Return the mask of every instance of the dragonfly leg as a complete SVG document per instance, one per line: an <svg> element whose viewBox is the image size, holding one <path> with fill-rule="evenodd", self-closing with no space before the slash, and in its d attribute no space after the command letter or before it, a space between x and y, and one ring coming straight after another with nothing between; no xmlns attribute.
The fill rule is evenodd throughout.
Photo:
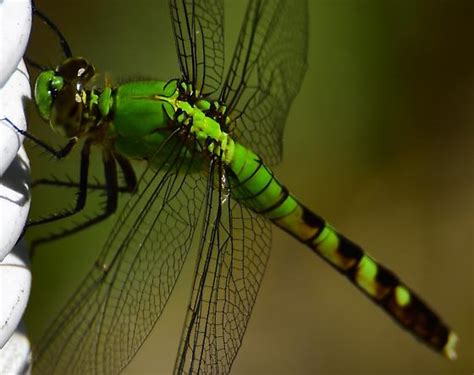
<svg viewBox="0 0 474 375"><path fill-rule="evenodd" d="M125 186L118 186L118 193L132 193L136 190L137 186L137 180L135 172L131 164L128 159L119 154L114 154L114 159L118 162L125 180ZM42 185L55 186L70 188L79 188L79 183L71 180L69 181L63 181L53 178L51 179L44 178L33 181L31 185L32 188ZM98 183L90 184L89 182L87 185L87 189L94 190L107 190L107 185Z"/></svg>
<svg viewBox="0 0 474 375"><path fill-rule="evenodd" d="M69 236L94 225L104 220L116 211L118 202L118 194L119 190L117 178L117 173L116 162L118 162L124 172L126 182L135 181L135 186L128 186L128 191L131 192L135 190L136 186L136 178L132 168L133 177L127 174L131 171L126 172L119 160L115 158L113 154L108 150L104 150L103 155L103 160L105 179L105 189L107 196L105 208L103 212L76 225L71 228L66 229L58 233L55 233L46 237L39 238L34 240L31 245L31 257L39 245ZM84 198L84 205L87 194L82 197L78 197L78 201ZM87 178L84 186L85 186L84 190L87 191ZM82 164L81 166L81 173L82 171Z"/></svg>
<svg viewBox="0 0 474 375"><path fill-rule="evenodd" d="M32 7L32 13L37 16L55 33L59 40L61 47L66 58L72 57L72 53L69 45L64 36L57 26L43 13L38 9L34 0L31 1Z"/></svg>
<svg viewBox="0 0 474 375"><path fill-rule="evenodd" d="M22 135L33 142L58 159L62 159L70 153L75 145L79 142L77 137L70 138L66 145L60 149L57 150L50 146L45 142L28 132L19 128L12 122L7 118L2 118L0 120L6 122L15 129L15 131Z"/></svg>
<svg viewBox="0 0 474 375"><path fill-rule="evenodd" d="M51 186L70 188L79 188L79 182L73 181L71 180L67 181L56 179L54 177L50 179L43 178L36 180L32 182L31 187L34 188L42 185ZM101 190L103 191L107 189L106 184L96 183L91 184L90 182L87 186L87 190ZM126 186L118 186L118 193L131 193L129 186L125 185Z"/></svg>
<svg viewBox="0 0 474 375"><path fill-rule="evenodd" d="M132 165L128 159L118 153L114 153L114 158L118 163L122 172L123 176L125 180L127 192L132 193L136 191L138 183L136 175ZM120 187L119 190L120 192Z"/></svg>
<svg viewBox="0 0 474 375"><path fill-rule="evenodd" d="M39 10L36 5L34 0L32 0L32 14L35 15L41 19L53 32L58 37L61 48L66 58L71 57L72 55L71 50L64 36L56 25L43 13ZM25 55L24 58L29 66L42 71L50 69L46 66L40 64L35 61L28 56Z"/></svg>
<svg viewBox="0 0 474 375"><path fill-rule="evenodd" d="M137 180L135 172L133 168L128 159L119 154L113 155L121 168L123 176L125 180L125 186L118 186L118 193L132 193L136 190L137 184ZM81 183L70 180L66 181L57 179L53 177L51 178L44 178L38 179L32 182L31 187L33 188L37 187L41 185L61 187L71 188L75 188L79 189ZM92 190L107 190L107 185L96 182L95 184L87 183L87 189Z"/></svg>
<svg viewBox="0 0 474 375"><path fill-rule="evenodd" d="M41 178L32 183L32 188L42 185L63 187L70 188L76 188L79 190L75 209L67 210L54 214L49 217L45 217L38 220L29 221L28 226L43 224L49 222L59 220L73 215L81 211L85 205L86 198L87 196L81 199L83 187L82 186L83 182L65 181L54 179ZM119 154L115 154L113 158L118 162L123 174L125 181L125 186L117 186L117 193L133 193L137 187L137 179L133 168L128 160ZM86 183L86 189L107 191L110 187L106 184L95 183L94 184ZM106 172L109 170L106 166ZM81 165L83 162L81 158ZM80 168L87 168L86 166Z"/></svg>
<svg viewBox="0 0 474 375"><path fill-rule="evenodd" d="M91 143L87 141L84 144L81 154L80 177L78 188L78 192L76 200L75 208L65 210L39 219L34 220L30 220L27 225L28 227L31 226L43 224L48 223L55 221L60 220L73 215L81 211L85 206L87 198L88 175L89 173L89 162Z"/></svg>

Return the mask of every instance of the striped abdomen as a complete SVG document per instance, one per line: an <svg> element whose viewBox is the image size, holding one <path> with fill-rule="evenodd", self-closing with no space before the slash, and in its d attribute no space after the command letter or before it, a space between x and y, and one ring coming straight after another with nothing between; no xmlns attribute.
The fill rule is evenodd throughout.
<svg viewBox="0 0 474 375"><path fill-rule="evenodd" d="M455 348L457 337L443 322L438 315L434 312L391 271L378 263L357 245L336 231L323 219L298 202L273 175L270 169L263 164L262 160L251 151L236 143L235 156L230 164L235 180L233 188L233 195L242 203L270 219L274 223L311 248L345 276L406 329L437 351L451 359L456 358Z"/></svg>

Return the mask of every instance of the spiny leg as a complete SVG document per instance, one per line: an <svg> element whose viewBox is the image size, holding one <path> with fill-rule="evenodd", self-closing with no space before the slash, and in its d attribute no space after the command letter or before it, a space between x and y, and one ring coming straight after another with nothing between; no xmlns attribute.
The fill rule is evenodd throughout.
<svg viewBox="0 0 474 375"><path fill-rule="evenodd" d="M59 29L47 16L38 9L34 0L32 0L32 13L37 16L55 33L58 38L63 52L66 58L72 57L72 53L70 47L61 31Z"/></svg>
<svg viewBox="0 0 474 375"><path fill-rule="evenodd" d="M71 228L66 229L52 235L34 240L31 245L31 249L32 255L39 245L62 238L76 233L100 222L104 220L116 211L118 202L118 194L119 190L118 186L117 175L116 160L110 150L103 150L103 161L105 180L105 184L107 197L105 210L100 214L91 218L87 219ZM133 177L127 176L126 181L137 181L134 172ZM130 191L135 190L135 186L129 186ZM87 185L87 179L86 181L86 187Z"/></svg>
<svg viewBox="0 0 474 375"><path fill-rule="evenodd" d="M61 213L42 218L41 219L28 222L27 227L29 226L46 223L61 219L70 216L76 212L80 211L81 201L85 201L85 196L87 193L87 178L89 161L90 143L86 141L82 149L81 164L81 176L79 186L79 191L75 210L66 210ZM28 132L17 127L12 121L7 118L2 118L1 121L7 122L17 132L33 142L55 157L57 159L61 159L69 154L77 143L78 139L77 137L70 138L66 145L60 149L56 150L45 142ZM85 188L81 185L85 184Z"/></svg>
<svg viewBox="0 0 474 375"><path fill-rule="evenodd" d="M87 198L87 189L89 188L88 179L89 160L90 150L90 142L86 141L83 147L81 155L80 180L77 186L78 191L75 208L67 210L36 220L29 221L27 227L51 222L69 217L81 211L85 206ZM19 128L7 118L2 119L12 126L17 132L33 142L58 159L62 159L69 154L77 143L78 137L71 138L63 148L56 150L45 142L28 132ZM119 154L114 155L110 154L110 158L113 162L114 156L123 171L126 183L126 187L122 188L117 187L117 191L133 192L136 189L137 181L133 168L128 160ZM55 183L44 178L35 184L41 183L62 186L66 186L70 183ZM113 167L116 173L115 162ZM104 190L108 189L106 183ZM98 184L96 188L101 188ZM108 175L106 169L105 175ZM74 186L73 182L70 186Z"/></svg>
<svg viewBox="0 0 474 375"><path fill-rule="evenodd" d="M118 162L125 180L125 186L118 186L118 193L132 193L136 190L137 184L137 180L135 172L129 160L121 155L119 154L114 154L114 159ZM30 187L34 188L41 185L61 187L70 188L79 188L80 183L71 180L67 181L60 180L53 178L43 178L33 181ZM90 183L87 184L87 189L92 190L106 190L108 185L102 184L97 182L92 184Z"/></svg>
<svg viewBox="0 0 474 375"><path fill-rule="evenodd" d="M62 159L70 153L75 145L79 142L77 137L73 137L69 139L69 140L65 146L58 150L57 150L50 146L45 142L35 136L27 131L23 130L19 128L12 122L7 118L2 118L0 121L4 121L14 128L15 131L22 135L26 138L30 140L58 159Z"/></svg>
<svg viewBox="0 0 474 375"><path fill-rule="evenodd" d="M114 152L114 158L118 163L122 171L123 176L125 180L127 191L131 193L135 192L138 184L136 175L132 165L129 160L120 154Z"/></svg>
<svg viewBox="0 0 474 375"><path fill-rule="evenodd" d="M32 12L33 16L35 15L41 19L53 32L57 36L63 52L66 58L72 57L72 53L70 47L61 31L59 29L45 14L40 11L36 5L34 0L31 2L32 6ZM28 65L40 71L47 70L47 67L38 63L29 57L30 56L25 55L24 58Z"/></svg>
<svg viewBox="0 0 474 375"><path fill-rule="evenodd" d="M76 214L82 210L85 206L87 198L88 175L89 173L89 163L91 143L89 141L85 141L81 154L80 171L80 176L78 190L75 207L71 209L67 209L57 213L52 214L42 218L34 220L30 220L27 225L28 227L36 225L48 223L66 218Z"/></svg>
<svg viewBox="0 0 474 375"><path fill-rule="evenodd" d="M69 188L74 188L79 189L79 182L74 181L70 180L66 181L53 178L43 178L36 180L32 182L31 187L34 188L44 185L45 186L49 186ZM107 188L105 184L97 183L88 183L87 188L89 190L98 190L103 191ZM118 189L119 193L131 193L129 186L125 185L126 186L119 186Z"/></svg>
<svg viewBox="0 0 474 375"><path fill-rule="evenodd" d="M73 187L78 189L76 204L73 209L65 210L37 220L30 221L27 225L27 227L40 224L48 223L66 218L74 215L80 212L85 206L87 199L87 189L107 191L111 188L108 184L88 184L88 170L90 146L86 143L83 149L81 161L81 170L79 183L71 181L63 181L51 179L41 179L34 182L32 186L44 185L65 187L69 188ZM132 166L128 160L121 156L116 156L116 160L118 161L124 175L126 186L117 186L117 192L131 193L135 191L137 184L136 176ZM101 214L98 221L103 220L111 214L105 215ZM105 166L105 174L111 169ZM116 174L115 162L112 167ZM76 227L82 227L84 223L80 223ZM109 157L113 162L113 156ZM88 221L92 221L97 218L93 218ZM69 231L75 229L70 227ZM37 241L44 242L42 239Z"/></svg>

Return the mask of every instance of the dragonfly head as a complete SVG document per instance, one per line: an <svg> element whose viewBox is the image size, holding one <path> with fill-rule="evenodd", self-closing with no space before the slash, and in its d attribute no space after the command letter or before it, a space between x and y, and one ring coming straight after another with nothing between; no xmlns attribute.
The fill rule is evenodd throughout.
<svg viewBox="0 0 474 375"><path fill-rule="evenodd" d="M76 135L80 130L83 123L83 114L84 108L87 108L88 93L85 88L95 74L95 69L88 61L82 58L68 58L54 70L48 70L41 72L36 80L35 87L35 101L41 117L49 123L53 129L61 132L70 137Z"/></svg>

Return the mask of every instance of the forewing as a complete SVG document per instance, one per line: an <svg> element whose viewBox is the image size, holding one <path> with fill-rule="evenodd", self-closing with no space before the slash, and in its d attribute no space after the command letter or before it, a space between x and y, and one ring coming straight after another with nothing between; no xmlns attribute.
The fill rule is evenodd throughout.
<svg viewBox="0 0 474 375"><path fill-rule="evenodd" d="M221 189L210 189L208 196L206 217L192 293L175 368L176 374L228 374L240 347L256 298L267 263L271 241L271 226L269 221L257 215L227 195ZM219 181L225 181L222 177Z"/></svg>
<svg viewBox="0 0 474 375"><path fill-rule="evenodd" d="M169 0L172 24L179 63L183 79L188 83L192 83L194 88L205 95L214 93L221 85L224 65L224 32L223 28L224 18L224 7L223 0Z"/></svg>
<svg viewBox="0 0 474 375"><path fill-rule="evenodd" d="M122 212L100 256L81 285L41 340L34 354L34 373L55 374L116 374L126 366L138 350L158 319L171 293L191 245L195 229L205 192L205 179L199 174L190 174L191 163L188 155L180 142L172 140L166 148L166 156L152 162L157 168L149 167L140 180L140 191L132 197Z"/></svg>
<svg viewBox="0 0 474 375"><path fill-rule="evenodd" d="M282 153L282 141L284 126L292 102L299 90L307 67L308 21L308 9L307 0L251 0L248 5L234 54L219 100L227 105L227 113L232 119L231 132L234 137L260 155L270 165L280 162Z"/></svg>

